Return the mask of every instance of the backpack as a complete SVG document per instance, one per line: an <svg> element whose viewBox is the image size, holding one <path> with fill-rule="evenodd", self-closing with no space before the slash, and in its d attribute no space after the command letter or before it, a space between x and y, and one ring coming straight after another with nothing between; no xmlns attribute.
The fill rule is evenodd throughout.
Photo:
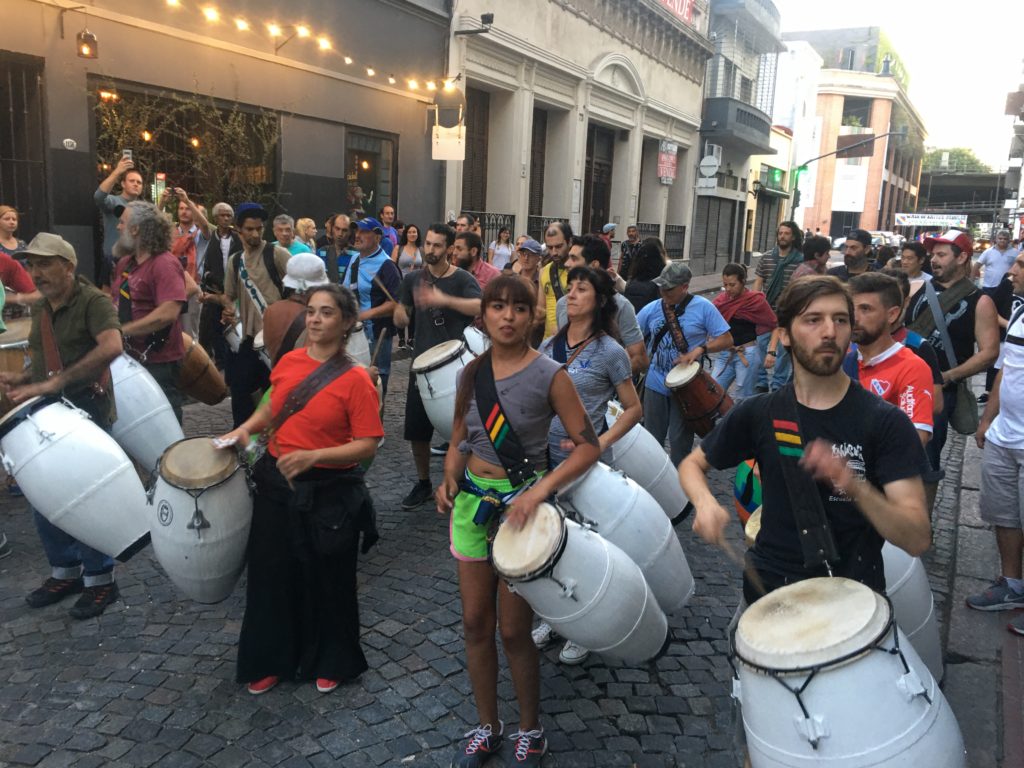
<svg viewBox="0 0 1024 768"><path fill-rule="evenodd" d="M280 295L284 296L284 288L282 279L278 272L274 256L275 247L273 243L269 242L265 244L262 254L265 267L273 283L277 289ZM232 269L236 275L240 273L240 265L243 251L238 251L230 256Z"/></svg>

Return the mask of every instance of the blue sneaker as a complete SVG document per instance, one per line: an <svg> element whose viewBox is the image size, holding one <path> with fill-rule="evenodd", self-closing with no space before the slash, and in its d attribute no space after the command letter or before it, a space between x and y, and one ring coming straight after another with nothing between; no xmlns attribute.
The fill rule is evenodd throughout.
<svg viewBox="0 0 1024 768"><path fill-rule="evenodd" d="M547 742L542 729L527 731L518 731L510 736L514 747L512 764L516 766L539 766L543 756L546 752Z"/></svg>
<svg viewBox="0 0 1024 768"><path fill-rule="evenodd" d="M491 724L482 725L465 734L468 739L467 743L458 750L451 763L451 768L480 768L493 756L498 753L503 737L503 724L499 719L499 729L497 733L493 733Z"/></svg>
<svg viewBox="0 0 1024 768"><path fill-rule="evenodd" d="M965 601L967 606L974 609L984 611L997 611L1024 608L1024 594L1017 593L1009 585L1005 578L1000 576L990 587L980 594L968 596Z"/></svg>

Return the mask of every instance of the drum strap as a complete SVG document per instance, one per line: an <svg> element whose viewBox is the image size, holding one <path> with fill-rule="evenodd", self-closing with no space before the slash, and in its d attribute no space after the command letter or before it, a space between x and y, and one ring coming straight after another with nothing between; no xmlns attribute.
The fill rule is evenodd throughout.
<svg viewBox="0 0 1024 768"><path fill-rule="evenodd" d="M272 367L276 365L283 355L294 349L295 344L305 327L305 311L300 311L296 315L284 334L282 341L272 362Z"/></svg>
<svg viewBox="0 0 1024 768"><path fill-rule="evenodd" d="M680 353L685 354L689 348L682 330L679 318L685 315L686 309L693 298L693 294L689 294L679 307L679 313L662 298L662 308L665 322L654 338L649 354L653 358L659 344L666 333L671 332L674 343Z"/></svg>
<svg viewBox="0 0 1024 768"><path fill-rule="evenodd" d="M333 356L322 363L292 390L287 397L284 404L278 414L273 418L271 426L271 434L276 433L289 418L304 408L315 395L353 367L354 363L348 356L342 353Z"/></svg>
<svg viewBox="0 0 1024 768"><path fill-rule="evenodd" d="M517 487L533 479L535 474L522 445L502 407L498 395L490 354L484 354L479 360L474 386L474 390L477 408L486 433L512 485Z"/></svg>
<svg viewBox="0 0 1024 768"><path fill-rule="evenodd" d="M568 350L567 333L559 333L552 339L552 358L567 368L590 343L603 334L603 332L598 332L588 337L577 345L570 356Z"/></svg>
<svg viewBox="0 0 1024 768"><path fill-rule="evenodd" d="M822 504L817 484L809 473L798 465L803 455L804 445L799 422L798 411L794 385L790 383L770 395L767 410L778 449L780 462L792 512L800 541L806 568L816 569L824 565L830 575L840 558L825 510Z"/></svg>
<svg viewBox="0 0 1024 768"><path fill-rule="evenodd" d="M564 293L560 279L560 269L557 261L552 261L549 273L553 293L554 293L556 302L563 297Z"/></svg>
<svg viewBox="0 0 1024 768"><path fill-rule="evenodd" d="M48 375L54 375L60 373L64 368L58 345L56 341L54 328L49 308L43 308L40 315L40 327L43 350L44 362ZM89 385L94 395L101 396L110 391L112 386L112 379L109 366L107 366L96 381Z"/></svg>

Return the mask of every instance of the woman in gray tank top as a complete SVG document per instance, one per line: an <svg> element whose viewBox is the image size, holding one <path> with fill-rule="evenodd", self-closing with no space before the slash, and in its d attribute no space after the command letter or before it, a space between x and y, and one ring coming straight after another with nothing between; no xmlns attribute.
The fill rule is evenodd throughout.
<svg viewBox="0 0 1024 768"><path fill-rule="evenodd" d="M408 224L403 231L399 242L392 251L391 258L399 268L403 277L415 269L422 268L423 264L421 245L421 237L419 227L414 224Z"/></svg>
<svg viewBox="0 0 1024 768"><path fill-rule="evenodd" d="M451 552L458 562L467 663L480 723L467 737L452 760L452 766L476 765L499 750L505 729L498 717L496 628L499 614L502 640L519 704L519 730L510 736L516 753L543 754L547 744L539 720L539 654L530 637L533 611L522 597L498 586L498 577L489 561L487 534L490 522L481 494L503 498L527 487L505 506L506 524L521 528L545 499L584 473L599 457L599 440L568 375L559 364L531 349L528 342L537 298L530 284L515 275L501 275L488 282L481 300L484 328L491 340L491 348L464 368L457 393L452 439L445 460L445 478L435 495L439 514L451 514ZM535 472L534 480L513 487L488 437L487 428L494 426L494 415L482 418L475 400L475 384L482 367L491 366L501 408ZM545 475L547 436L551 418L560 418L576 446L561 465Z"/></svg>

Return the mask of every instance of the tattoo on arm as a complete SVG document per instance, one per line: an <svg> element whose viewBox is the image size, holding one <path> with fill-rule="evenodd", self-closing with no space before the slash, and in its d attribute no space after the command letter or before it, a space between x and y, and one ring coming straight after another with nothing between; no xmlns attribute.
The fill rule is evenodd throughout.
<svg viewBox="0 0 1024 768"><path fill-rule="evenodd" d="M583 442L596 447L600 447L598 436L588 417L585 428L581 431L579 435Z"/></svg>

